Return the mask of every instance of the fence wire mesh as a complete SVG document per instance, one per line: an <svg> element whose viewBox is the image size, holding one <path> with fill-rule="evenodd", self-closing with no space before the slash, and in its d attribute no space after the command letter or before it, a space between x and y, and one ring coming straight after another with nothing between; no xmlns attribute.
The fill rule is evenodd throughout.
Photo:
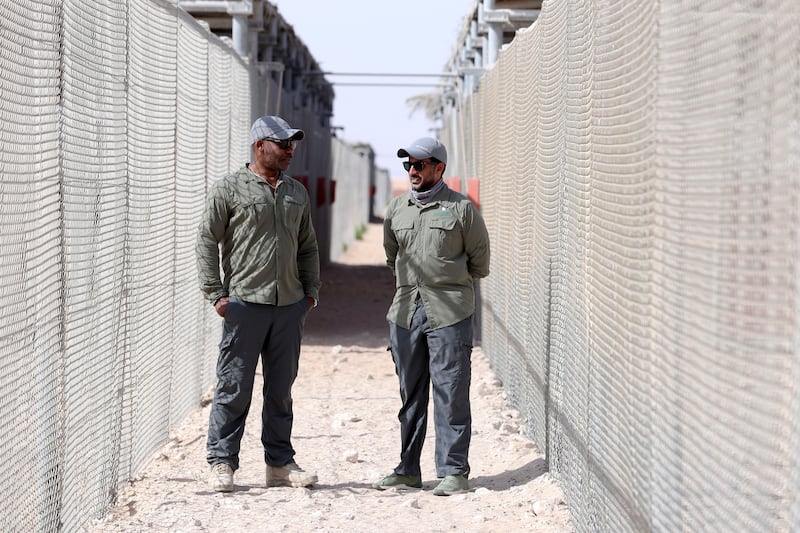
<svg viewBox="0 0 800 533"><path fill-rule="evenodd" d="M1 0L0 5L0 208L2 249L0 279L5 320L0 325L1 388L0 413L13 423L13 437L2 448L11 467L0 474L0 491L14 495L15 509L0 515L0 531L76 530L89 519L103 517L119 486L134 476L168 435L170 426L194 409L211 382L219 324L197 290L194 254L195 231L208 183L249 159L247 136L251 111L249 69L230 49L171 2ZM209 106L209 94L226 95Z"/></svg>
<svg viewBox="0 0 800 533"><path fill-rule="evenodd" d="M364 210L331 234L331 212L351 216L349 201L334 207L330 133L322 107L250 63L180 8L176 0L0 0L0 279L0 302L6 318L0 325L0 415L12 422L13 436L2 447L8 466L0 475L0 493L14 495L14 510L0 514L0 531L74 531L105 514L120 487L147 466L173 426L194 409L212 384L221 321L198 291L194 250L195 236L209 185L250 161L249 127L255 117L278 113L307 134L289 173L305 177L314 201L312 212L324 262L329 256L328 242L353 236L355 225L368 221L372 170L355 164L363 160L361 151L342 149L336 155L344 187L355 190ZM381 194L388 195L388 174L381 173ZM273 105L275 93L283 97Z"/></svg>
<svg viewBox="0 0 800 533"><path fill-rule="evenodd" d="M783 531L798 528L798 426L797 289L800 91L800 15L795 1L632 1L546 2L536 23L519 33L482 80L478 92L462 100L445 121L443 137L477 155L455 154L453 174L481 178L481 204L493 241L492 275L481 283L482 342L512 401L527 417L529 434L546 450L550 467L562 481L576 526L582 531Z"/></svg>

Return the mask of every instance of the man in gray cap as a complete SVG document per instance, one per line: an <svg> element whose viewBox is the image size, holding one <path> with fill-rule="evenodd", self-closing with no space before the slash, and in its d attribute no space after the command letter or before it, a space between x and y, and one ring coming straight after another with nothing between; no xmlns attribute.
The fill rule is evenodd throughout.
<svg viewBox="0 0 800 533"><path fill-rule="evenodd" d="M217 382L210 414L207 441L207 461L211 466L210 489L223 492L233 491L233 472L239 468L240 443L250 405L258 358L262 360L264 384L261 437L266 465L266 486L308 487L317 481L317 476L301 469L295 462L291 438L293 415L291 389L297 375L301 340L307 313L316 304L321 283L318 247L311 219L309 196L304 186L285 173L292 160L296 143L304 138L303 130L291 128L285 120L276 116L264 116L255 121L250 131L254 160L212 185L204 214L198 229L196 252L200 287L205 297L225 321L216 370Z"/></svg>
<svg viewBox="0 0 800 533"><path fill-rule="evenodd" d="M384 246L388 264L396 277L396 292L388 313L392 356L399 379L402 404L398 417L401 425L401 459L394 472L372 485L375 489L400 488L422 488L420 457L426 433L430 383L433 387L435 442L435 464L438 478L443 478L433 491L434 495L451 495L469 490L468 478L469 470L468 455L471 432L471 414L469 397L473 332L472 322L475 306L474 282L489 274L490 249L488 232L480 213L466 197L448 188L442 178L447 164L447 150L436 138L424 137L397 151L398 158L408 158L403 164L409 176L411 191L390 201L384 221Z"/></svg>

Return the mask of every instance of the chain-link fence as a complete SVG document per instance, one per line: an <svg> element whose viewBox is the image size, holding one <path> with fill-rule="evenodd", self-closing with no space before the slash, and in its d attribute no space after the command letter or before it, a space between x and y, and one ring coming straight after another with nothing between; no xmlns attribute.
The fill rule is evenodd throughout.
<svg viewBox="0 0 800 533"><path fill-rule="evenodd" d="M151 460L154 450L168 438L169 429L195 407L212 384L220 321L199 294L193 244L208 185L250 160L249 127L255 116L277 112L307 132L290 172L317 178L308 188L318 197L330 184L330 130L286 87L280 110L251 92L277 92L274 76L262 73L232 51L231 46L177 7L176 0L0 0L0 279L3 320L0 326L0 415L9 422L9 436L2 445L5 467L0 475L0 491L9 503L0 515L0 531L74 531L89 520L103 516L119 488ZM324 258L330 236L330 199L313 204L313 212Z"/></svg>
<svg viewBox="0 0 800 533"><path fill-rule="evenodd" d="M546 452L551 469L561 480L579 531L784 531L798 528L798 341L797 306L800 150L797 143L800 120L800 10L796 1L629 1L546 2L538 21L518 35L481 82L480 91L462 101L447 122L442 136L468 148L452 157L454 175L481 178L480 202L493 238L492 274L481 284L483 343L513 402L527 417L529 433Z"/></svg>

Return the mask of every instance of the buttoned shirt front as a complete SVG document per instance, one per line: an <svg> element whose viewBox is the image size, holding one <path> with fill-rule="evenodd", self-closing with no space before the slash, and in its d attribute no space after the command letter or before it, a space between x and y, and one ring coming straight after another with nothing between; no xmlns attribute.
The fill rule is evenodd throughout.
<svg viewBox="0 0 800 533"><path fill-rule="evenodd" d="M224 296L234 296L248 302L282 306L295 303L306 295L317 300L320 286L320 272L318 246L310 215L309 195L304 186L284 173L280 175L274 190L265 180L245 166L233 174L213 184L209 193L206 208L197 233L196 252L200 289L211 303Z"/></svg>
<svg viewBox="0 0 800 533"><path fill-rule="evenodd" d="M430 325L435 329L454 324L472 315L475 308L474 280L488 275L490 255L489 237L484 221L475 207L466 197L446 187L424 205L416 203L409 192L392 200L388 207L384 223L384 245L387 261L396 278L396 292L386 318L405 328L409 328L418 297L423 301Z"/></svg>

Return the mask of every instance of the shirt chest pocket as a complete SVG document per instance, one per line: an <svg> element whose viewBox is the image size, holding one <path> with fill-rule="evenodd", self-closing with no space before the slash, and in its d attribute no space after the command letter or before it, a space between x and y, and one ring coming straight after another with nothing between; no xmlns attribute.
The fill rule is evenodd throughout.
<svg viewBox="0 0 800 533"><path fill-rule="evenodd" d="M239 198L233 213L233 218L238 224L255 225L262 225L272 220L274 208L271 202L266 198L257 196L251 197L244 196Z"/></svg>
<svg viewBox="0 0 800 533"><path fill-rule="evenodd" d="M410 248L414 240L415 233L414 226L414 219L406 219L400 218L398 219L392 219L391 224L391 228L401 248Z"/></svg>
<svg viewBox="0 0 800 533"><path fill-rule="evenodd" d="M456 219L451 216L446 217L435 217L431 219L428 225L432 250L438 257L450 257L460 254L463 248L461 232Z"/></svg>
<svg viewBox="0 0 800 533"><path fill-rule="evenodd" d="M299 228L302 218L304 208L304 204L300 201L291 196L285 196L282 200L282 210L285 216L286 226L290 228Z"/></svg>

